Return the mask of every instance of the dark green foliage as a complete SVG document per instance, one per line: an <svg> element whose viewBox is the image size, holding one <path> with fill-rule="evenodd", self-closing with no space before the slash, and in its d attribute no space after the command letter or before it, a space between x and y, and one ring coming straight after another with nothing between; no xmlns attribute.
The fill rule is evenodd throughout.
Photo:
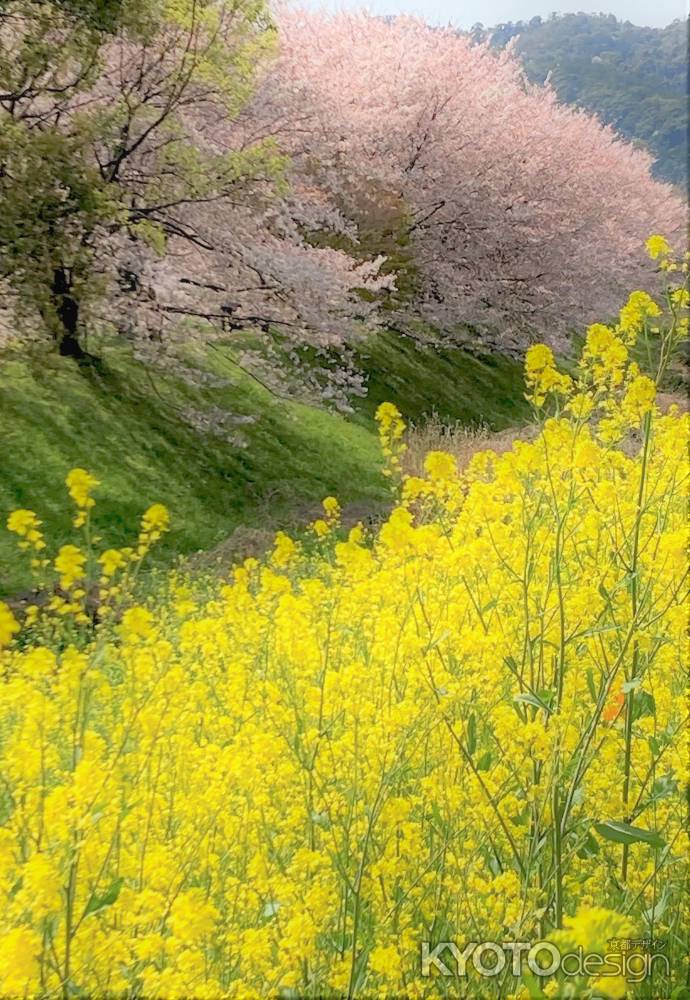
<svg viewBox="0 0 690 1000"><path fill-rule="evenodd" d="M378 404L389 400L395 402L408 422L417 423L434 412L443 421L451 422L458 421L470 425L482 423L495 430L522 423L528 418L529 408L524 398L524 389L521 364L499 353L474 354L456 347L433 345L426 347L408 337L384 331L359 349L358 363L368 374L367 395L359 404L360 415L371 421Z"/></svg>
<svg viewBox="0 0 690 1000"><path fill-rule="evenodd" d="M66 12L69 16L81 21L93 29L100 31L112 32L116 29L124 14L123 5L123 0L58 0L55 6Z"/></svg>

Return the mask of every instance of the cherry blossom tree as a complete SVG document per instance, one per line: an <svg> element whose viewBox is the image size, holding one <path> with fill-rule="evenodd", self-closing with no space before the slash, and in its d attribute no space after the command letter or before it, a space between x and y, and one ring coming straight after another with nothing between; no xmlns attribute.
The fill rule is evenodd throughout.
<svg viewBox="0 0 690 1000"><path fill-rule="evenodd" d="M273 23L260 0L122 0L113 3L6 0L0 8L0 194L7 209L0 215L0 279L35 327L37 314L63 354L82 357L85 332L103 319L136 341L138 354L153 359L178 339L201 335L183 319L203 320L204 336L250 327L318 348L339 347L381 322L411 334L422 320L452 338L475 330L489 346L518 347L532 334L555 336L576 324L615 309L627 289L650 279L643 241L654 230L672 237L682 223L685 208L672 190L650 179L650 159L584 113L558 104L550 89L529 85L510 51L497 54L454 31L432 29L413 19L278 10Z"/></svg>
<svg viewBox="0 0 690 1000"><path fill-rule="evenodd" d="M141 340L165 345L183 316L203 317L222 327L280 326L296 335L326 342L371 312L371 296L391 279L378 277L378 260L358 261L332 247L313 247L282 203L286 160L271 138L251 136L238 118L253 92L256 77L275 48L275 30L262 0L85 0L68 4L53 0L6 0L0 9L0 281L31 329L49 333L61 354L84 360L87 329L104 319Z"/></svg>
<svg viewBox="0 0 690 1000"><path fill-rule="evenodd" d="M684 206L671 188L651 180L649 155L626 144L591 115L559 104L550 88L529 85L510 50L499 55L450 29L437 31L409 17L387 20L364 14L326 14L283 10L279 17L280 59L250 109L256 138L270 136L291 159L291 193L285 207L303 230L327 232L359 260L378 247L375 233L396 237L398 248L406 248L416 277L413 295L391 296L389 322L402 322L417 314L450 333L469 326L504 344L530 333L554 335L588 319L612 312L631 285L648 283L650 273L642 242L653 231L676 234L684 218Z"/></svg>

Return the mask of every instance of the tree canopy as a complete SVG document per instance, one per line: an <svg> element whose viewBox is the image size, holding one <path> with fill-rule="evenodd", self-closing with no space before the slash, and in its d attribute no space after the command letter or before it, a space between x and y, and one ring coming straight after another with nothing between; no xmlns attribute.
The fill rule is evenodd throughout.
<svg viewBox="0 0 690 1000"><path fill-rule="evenodd" d="M651 268L640 247L652 230L672 235L682 223L683 205L671 188L650 178L650 156L629 146L591 115L559 103L552 88L529 84L515 55L449 30L437 31L414 19L280 11L274 24L261 0L47 0L2 0L0 12L0 281L30 329L48 331L61 353L83 359L88 329L104 321L135 340L140 356L155 357L176 337L191 336L186 316L224 330L249 327L281 332L295 344L338 347L380 321L411 334L422 321L453 337L472 332L503 348L516 348L535 333L553 336L592 316L611 313L631 281L645 285Z"/></svg>
<svg viewBox="0 0 690 1000"><path fill-rule="evenodd" d="M274 39L268 15L260 0L241 0L231 6L214 0L129 0L38 2L31 0L6 0L0 7L0 193L0 275L11 285L20 312L39 313L65 354L81 354L78 335L83 310L99 297L118 262L117 250L140 241L163 253L170 236L192 244L204 241L185 213L189 206L234 196L241 186L263 183L275 173L274 155L258 143L242 150L199 139L198 119L236 116L250 95L257 61Z"/></svg>
<svg viewBox="0 0 690 1000"><path fill-rule="evenodd" d="M528 21L508 22L486 29L479 25L472 31L475 38L490 38L493 47L500 49L513 40L529 79L541 84L548 78L562 101L580 106L596 114L630 141L643 144L654 156L653 172L658 178L685 187L687 180L687 22L679 18L664 28L642 27L617 19L613 14L552 14L547 20L536 16Z"/></svg>

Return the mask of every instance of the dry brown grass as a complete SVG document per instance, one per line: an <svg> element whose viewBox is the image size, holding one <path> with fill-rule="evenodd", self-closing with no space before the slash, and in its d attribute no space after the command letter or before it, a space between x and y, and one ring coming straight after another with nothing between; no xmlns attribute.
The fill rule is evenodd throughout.
<svg viewBox="0 0 690 1000"><path fill-rule="evenodd" d="M675 392L659 393L657 397L657 402L662 412L666 413L671 405L677 405L682 413L690 411L690 401L687 394L677 391Z"/></svg>
<svg viewBox="0 0 690 1000"><path fill-rule="evenodd" d="M532 426L511 427L499 432L492 431L486 426L470 427L457 423L447 424L437 415L432 415L423 425L410 427L406 436L407 448L403 461L404 472L409 475L424 476L423 466L425 457L430 451L444 451L451 454L457 459L459 469L465 467L474 453L489 449L499 454L509 451L515 439L528 440L535 436L536 428Z"/></svg>
<svg viewBox="0 0 690 1000"><path fill-rule="evenodd" d="M510 450L515 440L533 440L538 432L537 424L507 428L499 432L491 431L487 426L469 427L459 423L447 424L435 413L422 425L409 427L406 437L407 449L403 459L403 470L407 475L424 476L424 460L429 451L444 451L454 455L461 470L476 452L490 449L499 454ZM687 395L679 392L669 393L658 393L657 402L662 412L666 412L673 403L683 412L688 412L690 405Z"/></svg>

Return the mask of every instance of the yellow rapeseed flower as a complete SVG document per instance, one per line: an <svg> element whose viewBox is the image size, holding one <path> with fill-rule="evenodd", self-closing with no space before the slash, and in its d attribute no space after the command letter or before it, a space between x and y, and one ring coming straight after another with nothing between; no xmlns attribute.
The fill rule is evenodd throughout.
<svg viewBox="0 0 690 1000"><path fill-rule="evenodd" d="M651 236L646 240L645 245L648 253L651 259L656 260L661 256L665 256L671 253L671 248L667 240L662 236L657 234Z"/></svg>
<svg viewBox="0 0 690 1000"><path fill-rule="evenodd" d="M85 577L86 555L76 546L72 544L66 544L61 547L54 562L55 569L60 575L60 585L64 590L68 590L78 581Z"/></svg>
<svg viewBox="0 0 690 1000"><path fill-rule="evenodd" d="M115 549L107 549L97 558L102 567L102 574L104 578L108 578L114 575L115 572L126 565L127 560L122 551Z"/></svg>
<svg viewBox="0 0 690 1000"><path fill-rule="evenodd" d="M7 604L0 600L0 648L9 644L12 640L13 636L20 631L20 626Z"/></svg>
<svg viewBox="0 0 690 1000"><path fill-rule="evenodd" d="M0 603L0 774L0 995L57 996L73 983L84 995L253 1000L272 995L431 998L453 983L423 974L420 957L442 937L465 942L548 941L560 950L604 955L621 938L660 936L672 972L655 967L654 991L670 997L687 959L677 927L688 869L685 789L690 781L686 729L688 415L654 406L655 380L631 362L619 327L593 329L571 379L558 370L551 348L531 349L526 368L528 392L555 405L533 436L502 453L479 452L458 477L451 455L431 453L424 479L405 479L400 462L405 424L391 403L380 411L381 440L396 481L396 505L378 528L336 538L337 501L327 498L320 524L325 544L300 544L281 532L266 559L249 558L221 581L177 571L146 607L131 604L128 569L140 548L92 552L102 571L95 590L121 596L123 608L101 608L81 630L86 587L84 554L76 547L60 549L58 571L75 580L68 592L51 592L33 629L18 640L13 614ZM480 976L470 960L464 993L492 1000L529 994L519 975ZM598 972L565 983L573 995L623 996L624 981ZM142 523L140 546L168 527L167 515L150 507ZM684 327L666 314L658 318L662 355ZM36 523L22 515L14 523L23 542ZM563 989L563 978L539 984L550 998ZM638 296L633 307L648 316L650 307ZM642 434L629 432L642 416Z"/></svg>
<svg viewBox="0 0 690 1000"><path fill-rule="evenodd" d="M96 504L90 494L99 485L99 481L84 469L77 467L70 471L65 480L69 494L78 509L73 523L75 527L82 527L85 523L88 512Z"/></svg>
<svg viewBox="0 0 690 1000"><path fill-rule="evenodd" d="M120 627L120 631L123 637L127 639L145 639L152 633L153 627L153 616L150 611L140 606L136 606L126 610L123 615Z"/></svg>

